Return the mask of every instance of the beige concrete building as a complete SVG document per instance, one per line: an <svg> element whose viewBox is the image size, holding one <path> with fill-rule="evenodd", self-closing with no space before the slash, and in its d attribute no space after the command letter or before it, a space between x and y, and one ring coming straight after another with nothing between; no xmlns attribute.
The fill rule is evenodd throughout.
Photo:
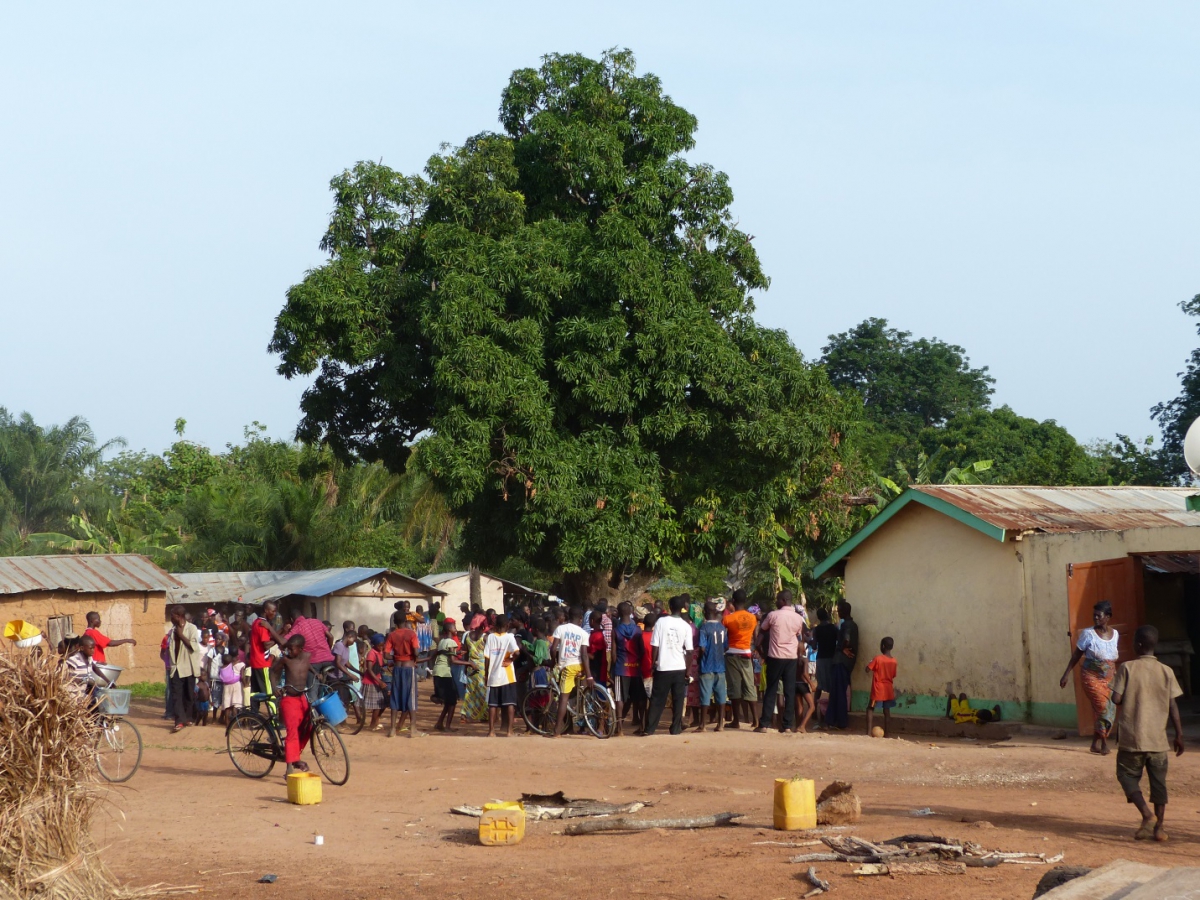
<svg viewBox="0 0 1200 900"><path fill-rule="evenodd" d="M481 607L485 610L492 609L498 612L510 611L517 602L529 602L537 598L545 598L546 594L512 581L480 571ZM470 603L470 574L467 570L425 575L419 580L446 593L442 602L443 611L452 617L456 616L462 603Z"/></svg>
<svg viewBox="0 0 1200 900"><path fill-rule="evenodd" d="M159 656L161 641L166 629L167 590L179 585L173 578L142 555L57 555L0 558L0 617L4 623L18 618L35 623L53 648L66 633L82 634L87 627L85 617L91 610L101 614L101 631L114 640L132 638L138 643L109 649L108 662L126 668L120 682L164 681L164 667Z"/></svg>
<svg viewBox="0 0 1200 900"><path fill-rule="evenodd" d="M171 591L170 598L198 616L208 607L230 612L227 605L241 603L255 608L268 600L278 601L284 614L295 610L306 616L332 622L338 635L342 622L349 620L359 625L366 624L378 632L387 633L396 602L407 599L414 609L421 604L427 612L432 601L442 599L443 592L406 575L383 568L347 567L305 571L223 572L213 573L178 573L173 576L180 584Z"/></svg>
<svg viewBox="0 0 1200 900"><path fill-rule="evenodd" d="M1062 690L1058 684L1080 630L1091 626L1092 605L1103 598L1112 602L1122 661L1132 655L1132 632L1144 623L1160 629L1160 658L1175 668L1181 684L1189 694L1196 664L1194 648L1200 641L1200 527L1200 513L1189 509L1190 489L1127 487L1079 488L920 485L906 491L813 571L817 577L841 573L860 633L859 663L853 675L854 707L864 709L870 680L864 664L877 653L882 636L895 638L898 713L943 716L947 691L964 692L981 705L999 704L1006 718L1091 731L1091 710L1078 685Z"/></svg>

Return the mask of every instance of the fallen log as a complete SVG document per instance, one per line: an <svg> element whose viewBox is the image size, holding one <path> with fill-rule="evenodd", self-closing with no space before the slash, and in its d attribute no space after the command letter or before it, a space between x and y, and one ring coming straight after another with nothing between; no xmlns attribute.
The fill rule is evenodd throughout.
<svg viewBox="0 0 1200 900"><path fill-rule="evenodd" d="M959 862L889 862L865 864L852 871L854 875L863 876L928 875L961 875L966 873L966 865Z"/></svg>
<svg viewBox="0 0 1200 900"><path fill-rule="evenodd" d="M609 804L595 804L588 807L550 807L528 804L524 807L527 821L535 821L551 819L621 815L635 813L649 805L640 801L621 805ZM482 807L464 805L451 808L450 813L479 818L482 814Z"/></svg>
<svg viewBox="0 0 1200 900"><path fill-rule="evenodd" d="M609 818L600 818L569 824L563 832L568 835L589 834L610 831L644 831L658 829L676 829L687 830L731 825L735 819L742 818L746 814L734 812L722 812L714 815L668 819L630 819L625 817Z"/></svg>
<svg viewBox="0 0 1200 900"><path fill-rule="evenodd" d="M868 863L878 861L875 856L850 856L840 853L818 853L804 854L792 857L789 862L796 863L823 862L835 862Z"/></svg>
<svg viewBox="0 0 1200 900"><path fill-rule="evenodd" d="M920 834L907 834L880 842L886 845L898 845L906 843L952 844L953 842L946 838L939 836Z"/></svg>

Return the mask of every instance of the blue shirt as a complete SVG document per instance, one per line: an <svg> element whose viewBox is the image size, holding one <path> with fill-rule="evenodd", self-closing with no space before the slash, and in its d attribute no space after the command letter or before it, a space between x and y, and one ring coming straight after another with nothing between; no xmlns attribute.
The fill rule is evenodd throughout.
<svg viewBox="0 0 1200 900"><path fill-rule="evenodd" d="M628 641L635 639L641 640L642 631L635 622L625 623L618 621L613 628L613 638L616 650L615 669L614 674L622 676L640 675L640 659L636 658L630 660L628 652Z"/></svg>
<svg viewBox="0 0 1200 900"><path fill-rule="evenodd" d="M725 673L725 655L728 644L726 628L718 621L706 621L699 627L699 638L698 645L701 652L699 667L700 674Z"/></svg>

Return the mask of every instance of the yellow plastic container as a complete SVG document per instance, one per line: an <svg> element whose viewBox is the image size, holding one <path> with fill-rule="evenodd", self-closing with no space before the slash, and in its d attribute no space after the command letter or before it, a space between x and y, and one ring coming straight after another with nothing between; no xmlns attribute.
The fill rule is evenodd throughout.
<svg viewBox="0 0 1200 900"><path fill-rule="evenodd" d="M298 772L287 775L287 785L288 801L293 804L302 805L312 805L319 804L322 799L322 790L321 775L311 772Z"/></svg>
<svg viewBox="0 0 1200 900"><path fill-rule="evenodd" d="M525 835L525 813L522 802L516 801L485 804L479 822L479 842L486 846L508 845L519 843Z"/></svg>
<svg viewBox="0 0 1200 900"><path fill-rule="evenodd" d="M774 829L791 831L795 830L814 829L817 825L814 781L807 779L792 779L780 778L775 780L773 817Z"/></svg>

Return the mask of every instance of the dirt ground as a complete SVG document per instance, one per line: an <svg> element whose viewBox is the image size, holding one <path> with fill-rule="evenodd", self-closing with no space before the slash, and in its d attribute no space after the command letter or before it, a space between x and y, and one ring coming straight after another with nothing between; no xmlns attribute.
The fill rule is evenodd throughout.
<svg viewBox="0 0 1200 900"><path fill-rule="evenodd" d="M588 737L485 739L481 726L411 738L365 733L345 738L352 764L351 781L341 788L324 785L324 802L311 808L288 805L281 765L261 782L240 776L224 752L224 729L210 725L172 734L150 703L140 703L133 713L146 745L142 768L127 785L113 789L111 815L96 822L96 834L116 875L136 886L161 882L239 898L431 897L602 898L633 896L676 898L796 898L806 892L803 866L790 863L790 856L823 848L788 848L766 842L814 840L814 836L771 830L773 778L799 775L815 779L818 790L834 778L853 781L865 811L853 833L874 841L914 832L966 838L993 849L1065 854L1064 864L1096 866L1118 856L1164 866L1196 865L1200 855L1200 746L1171 763L1167 845L1132 841L1137 815L1123 800L1113 774L1114 758L1089 754L1086 742L1019 738L994 745L968 740L879 740L856 735L757 735L745 731L599 740ZM639 815L670 817L732 811L746 813L736 827L567 837L558 821L531 823L521 845L487 848L476 842L474 820L449 813L449 807L559 790L570 796L655 804ZM1010 865L955 876L855 877L850 864L817 864L838 898L1001 898L1029 898L1046 867ZM424 702L418 730L432 728L433 706ZM267 872L279 875L274 886L255 883ZM912 816L924 806L936 811L930 818Z"/></svg>

